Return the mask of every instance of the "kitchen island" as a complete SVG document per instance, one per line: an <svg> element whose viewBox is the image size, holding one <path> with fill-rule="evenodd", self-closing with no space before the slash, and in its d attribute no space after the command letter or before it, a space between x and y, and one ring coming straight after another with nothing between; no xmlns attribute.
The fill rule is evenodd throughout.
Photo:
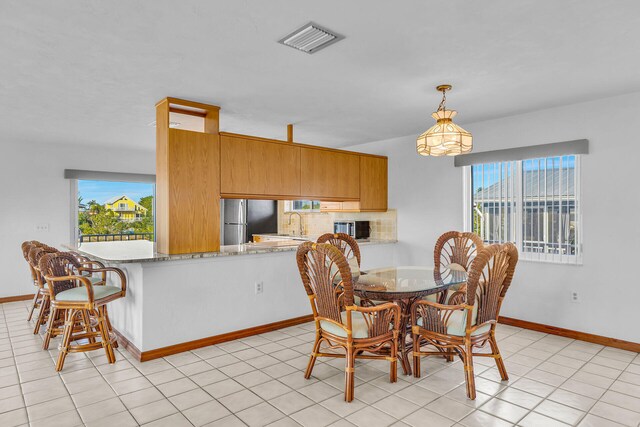
<svg viewBox="0 0 640 427"><path fill-rule="evenodd" d="M295 255L299 241L289 241L223 246L216 252L169 255L157 253L152 242L138 241L82 243L79 247L67 246L90 258L121 269L126 273L128 282L127 297L110 303L109 311L112 324L125 345L141 360L147 360L240 337L288 326L310 320L311 309L298 272ZM395 240L370 240L360 242L363 269L395 265Z"/></svg>

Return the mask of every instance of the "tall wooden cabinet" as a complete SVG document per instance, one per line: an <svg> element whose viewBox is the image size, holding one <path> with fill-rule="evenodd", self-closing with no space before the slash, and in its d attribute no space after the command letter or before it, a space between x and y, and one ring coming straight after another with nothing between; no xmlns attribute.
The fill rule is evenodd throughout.
<svg viewBox="0 0 640 427"><path fill-rule="evenodd" d="M218 107L167 98L156 105L156 236L158 252L172 254L217 251L220 246L220 191L218 166L220 162L220 151L218 129ZM169 128L169 111L178 108L174 105L183 107L190 113L197 112L204 120L205 133Z"/></svg>

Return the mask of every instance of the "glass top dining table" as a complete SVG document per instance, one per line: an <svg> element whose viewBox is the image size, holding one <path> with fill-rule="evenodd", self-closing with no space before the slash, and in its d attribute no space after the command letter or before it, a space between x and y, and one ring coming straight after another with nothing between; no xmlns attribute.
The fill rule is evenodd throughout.
<svg viewBox="0 0 640 427"><path fill-rule="evenodd" d="M398 342L398 355L405 375L410 375L412 371L408 356L412 345L410 338L411 307L414 301L419 300L428 295L442 292L453 286L465 283L467 279L467 272L443 268L440 279L436 280L434 276L434 269L420 266L399 266L374 269L363 271L360 276L354 279L354 294L363 299L367 304L378 304L384 302L394 302L401 307L400 331L404 331Z"/></svg>
<svg viewBox="0 0 640 427"><path fill-rule="evenodd" d="M443 269L440 280L434 279L434 268L416 266L398 266L373 269L363 272L354 282L354 294L369 299L391 301L419 298L431 294L438 293L452 286L466 282L467 278L466 272Z"/></svg>

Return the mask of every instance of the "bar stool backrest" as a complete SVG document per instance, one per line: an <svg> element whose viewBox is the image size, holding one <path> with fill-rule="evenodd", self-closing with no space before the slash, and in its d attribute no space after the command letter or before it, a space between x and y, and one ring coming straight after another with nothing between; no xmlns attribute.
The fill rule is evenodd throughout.
<svg viewBox="0 0 640 427"><path fill-rule="evenodd" d="M29 252L28 259L30 266L34 269L35 277L36 282L41 286L44 286L45 281L39 267L39 262L43 255L50 253L56 253L60 251L56 250L58 249L42 244L38 246L33 246Z"/></svg>
<svg viewBox="0 0 640 427"><path fill-rule="evenodd" d="M42 276L61 277L72 275L76 275L81 265L73 254L66 252L52 252L50 253L43 254L39 261L39 266ZM50 282L51 287L50 291L55 295L66 290L75 288L77 284L76 280L70 280Z"/></svg>

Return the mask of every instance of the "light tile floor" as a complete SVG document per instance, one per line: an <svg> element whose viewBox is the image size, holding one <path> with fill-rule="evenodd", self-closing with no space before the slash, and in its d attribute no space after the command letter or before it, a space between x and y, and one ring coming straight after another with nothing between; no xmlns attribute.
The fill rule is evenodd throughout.
<svg viewBox="0 0 640 427"><path fill-rule="evenodd" d="M303 378L314 334L311 323L179 354L145 363L136 362L125 350L118 351L116 364L109 365L101 351L70 355L61 374L54 371L58 340L54 340L49 352L41 350L42 338L32 334L32 324L26 321L28 302L0 304L0 426L127 426L143 425L166 426L343 426L524 426L640 426L640 356L634 353L502 325L498 326L498 336L511 381L502 382L492 360L476 358L477 400L466 400L461 362L448 363L438 358L423 359L423 376L418 379L400 374L397 384L388 383L388 363L376 361L357 362L355 401L347 405L343 400L343 361L339 359L318 361L310 381Z"/></svg>

